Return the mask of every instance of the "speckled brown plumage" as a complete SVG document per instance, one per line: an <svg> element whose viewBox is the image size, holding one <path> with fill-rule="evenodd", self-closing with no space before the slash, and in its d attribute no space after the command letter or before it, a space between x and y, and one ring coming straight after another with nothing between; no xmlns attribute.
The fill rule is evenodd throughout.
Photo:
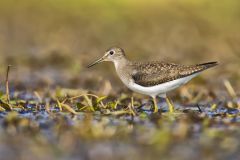
<svg viewBox="0 0 240 160"><path fill-rule="evenodd" d="M113 47L108 50L105 53L102 57L87 66L88 68L93 66L103 61L109 61L113 62L117 73L120 78L125 85L130 89L136 92L147 95L151 96L153 98L154 106L154 113L158 112L158 108L156 99L156 95L166 99L166 93L179 87L185 84L193 78L200 72L216 65L217 65L217 62L212 62L194 65L190 65L188 66L176 64L157 61L155 62L135 62L129 61L126 57L124 50L118 47ZM168 106L169 104L169 109L173 111L173 106L167 98ZM164 83L168 81L170 83Z"/></svg>
<svg viewBox="0 0 240 160"><path fill-rule="evenodd" d="M128 85L132 82L141 86L148 87L153 86L167 82L186 77L190 76L196 73L198 73L209 68L217 65L217 62L211 62L200 64L186 66L188 65L183 65L158 61L148 62L135 62L129 61L126 57L124 50L118 47L113 47L108 50L105 53L103 57L97 60L88 66L89 67L93 66L94 65L103 61L112 61L114 64L118 75L123 82L127 85Z"/></svg>
<svg viewBox="0 0 240 160"><path fill-rule="evenodd" d="M144 63L138 62L130 62L130 64L128 64L128 68L131 68L131 71L127 73L129 73L136 84L138 84L142 86L148 87L160 84L171 81L188 76L200 72L209 68L217 65L217 62L212 62L194 65L189 65L189 66L163 62L155 61L157 62L148 62Z"/></svg>

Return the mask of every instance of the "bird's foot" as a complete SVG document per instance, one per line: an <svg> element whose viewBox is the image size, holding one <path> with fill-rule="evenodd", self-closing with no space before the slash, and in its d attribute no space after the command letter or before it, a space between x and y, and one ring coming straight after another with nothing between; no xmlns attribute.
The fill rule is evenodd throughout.
<svg viewBox="0 0 240 160"><path fill-rule="evenodd" d="M174 112L174 106L170 99L166 97L166 101L168 105L169 109L169 112L172 113Z"/></svg>
<svg viewBox="0 0 240 160"><path fill-rule="evenodd" d="M153 113L158 113L158 109L159 111L156 99L156 97L153 97L153 103L154 109Z"/></svg>
<svg viewBox="0 0 240 160"><path fill-rule="evenodd" d="M154 109L153 113L158 113L158 106L155 106L154 104Z"/></svg>

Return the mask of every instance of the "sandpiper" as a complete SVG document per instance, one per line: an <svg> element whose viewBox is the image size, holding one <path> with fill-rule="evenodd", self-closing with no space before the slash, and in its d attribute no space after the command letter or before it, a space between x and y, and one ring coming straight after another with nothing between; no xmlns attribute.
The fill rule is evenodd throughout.
<svg viewBox="0 0 240 160"><path fill-rule="evenodd" d="M207 69L217 65L217 62L211 62L193 65L184 65L164 62L160 61L144 62L139 62L129 61L126 57L125 53L123 49L118 47L113 47L106 51L104 55L99 59L92 63L87 66L88 68L93 66L103 61L113 61L117 74L123 83L130 89L136 92L147 95L151 96L153 98L154 106L154 112L158 112L158 108L156 100L157 96L165 98L171 110L173 106L167 97L166 93L181 86L185 84L193 78L200 74L203 71Z"/></svg>

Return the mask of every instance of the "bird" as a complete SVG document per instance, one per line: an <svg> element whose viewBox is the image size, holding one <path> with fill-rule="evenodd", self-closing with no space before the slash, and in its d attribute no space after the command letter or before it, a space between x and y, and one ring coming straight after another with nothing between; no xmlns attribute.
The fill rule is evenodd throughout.
<svg viewBox="0 0 240 160"><path fill-rule="evenodd" d="M210 62L197 64L193 65L185 65L172 63L161 61L157 61L141 62L131 61L127 59L125 52L122 48L118 47L112 47L106 51L103 56L87 66L89 68L95 65L104 61L109 61L113 62L117 74L121 80L129 89L138 93L150 96L153 100L154 109L153 112L155 113L159 111L156 98L158 97L165 98L170 110L173 110L173 103L168 99L167 94L168 92L173 90L185 84L198 75L202 72L219 64L215 61Z"/></svg>

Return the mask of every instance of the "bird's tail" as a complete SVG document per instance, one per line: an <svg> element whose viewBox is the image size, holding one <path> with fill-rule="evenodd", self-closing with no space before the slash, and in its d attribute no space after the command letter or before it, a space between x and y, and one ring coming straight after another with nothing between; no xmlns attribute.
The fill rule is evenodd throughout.
<svg viewBox="0 0 240 160"><path fill-rule="evenodd" d="M205 68L203 69L207 69L215 66L218 65L218 62L214 61L216 62L210 62L199 64L196 66L201 66Z"/></svg>

